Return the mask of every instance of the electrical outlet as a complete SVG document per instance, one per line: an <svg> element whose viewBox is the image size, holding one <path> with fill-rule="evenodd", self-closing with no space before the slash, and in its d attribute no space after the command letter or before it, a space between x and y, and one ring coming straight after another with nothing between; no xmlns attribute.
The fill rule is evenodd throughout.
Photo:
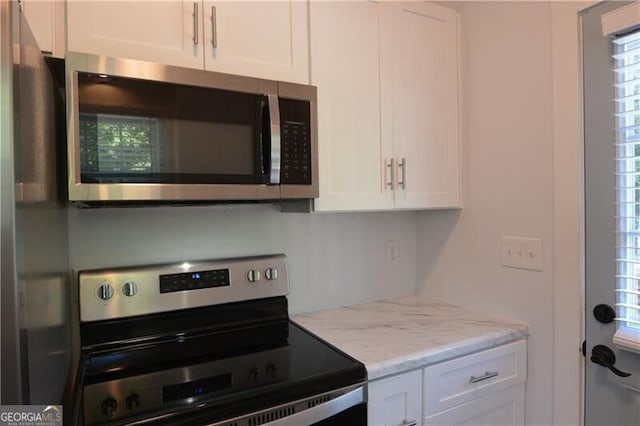
<svg viewBox="0 0 640 426"><path fill-rule="evenodd" d="M397 264L400 253L399 252L399 242L394 240L395 241L386 241L385 243L386 259L386 263L389 265Z"/></svg>
<svg viewBox="0 0 640 426"><path fill-rule="evenodd" d="M535 238L505 237L502 240L502 262L503 266L530 270L542 271L543 245L543 240Z"/></svg>

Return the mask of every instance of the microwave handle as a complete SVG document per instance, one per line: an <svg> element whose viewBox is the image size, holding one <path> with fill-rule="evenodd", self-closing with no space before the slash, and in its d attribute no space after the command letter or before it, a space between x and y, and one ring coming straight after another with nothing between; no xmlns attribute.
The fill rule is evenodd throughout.
<svg viewBox="0 0 640 426"><path fill-rule="evenodd" d="M270 159L269 182L271 184L280 184L281 157L281 143L280 122L279 101L277 95L268 95L268 105L270 128Z"/></svg>

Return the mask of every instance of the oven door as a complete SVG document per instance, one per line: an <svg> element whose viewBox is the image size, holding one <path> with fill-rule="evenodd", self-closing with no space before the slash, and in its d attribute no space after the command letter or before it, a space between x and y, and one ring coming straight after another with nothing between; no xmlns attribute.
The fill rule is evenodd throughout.
<svg viewBox="0 0 640 426"><path fill-rule="evenodd" d="M321 426L339 425L360 426L367 426L366 385L362 384L351 387L323 394L244 415L220 422L209 423L209 426L251 426L255 425L286 426L314 425Z"/></svg>
<svg viewBox="0 0 640 426"><path fill-rule="evenodd" d="M323 426L338 425L366 426L367 422L366 395L364 385L358 387L330 400L314 405L315 401L323 401L326 397L321 396L273 409L260 413L255 413L243 418L249 418L248 425L290 426L311 425ZM285 415L290 407L302 407L293 414ZM276 416L281 413L286 416L272 421L270 416Z"/></svg>
<svg viewBox="0 0 640 426"><path fill-rule="evenodd" d="M367 426L367 391L366 384L359 384L267 408L235 416L229 412L224 420L219 419L226 409L237 410L228 406L223 409L219 407L203 407L187 413L166 412L156 416L147 417L143 420L137 421L127 420L126 425L170 424L176 426L198 425L217 426L256 426L260 425L279 426L297 426L306 425L328 426L332 425Z"/></svg>

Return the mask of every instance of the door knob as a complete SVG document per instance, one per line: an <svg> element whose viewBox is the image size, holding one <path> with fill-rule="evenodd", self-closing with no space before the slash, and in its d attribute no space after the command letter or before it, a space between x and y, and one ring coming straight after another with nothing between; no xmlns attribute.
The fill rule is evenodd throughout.
<svg viewBox="0 0 640 426"><path fill-rule="evenodd" d="M600 304L595 306L593 310L593 314L597 321L601 323L606 324L610 323L614 321L616 315L615 311L611 306L604 304Z"/></svg>
<svg viewBox="0 0 640 426"><path fill-rule="evenodd" d="M592 350L591 361L596 364L606 367L612 372L616 375L620 377L629 377L631 374L619 370L614 366L616 359L614 352L608 347L603 345L596 345Z"/></svg>

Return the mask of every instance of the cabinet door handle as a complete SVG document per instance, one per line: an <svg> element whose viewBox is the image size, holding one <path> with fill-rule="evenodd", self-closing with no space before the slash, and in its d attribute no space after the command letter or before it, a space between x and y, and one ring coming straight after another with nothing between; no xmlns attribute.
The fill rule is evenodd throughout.
<svg viewBox="0 0 640 426"><path fill-rule="evenodd" d="M497 376L500 374L497 372L492 372L486 371L484 375L480 376L471 376L469 380L469 383L475 383L489 379Z"/></svg>
<svg viewBox="0 0 640 426"><path fill-rule="evenodd" d="M402 180L398 179L398 187L404 190L406 189L406 158L402 158L400 162L398 163L398 167L399 171L401 168L401 179Z"/></svg>
<svg viewBox="0 0 640 426"><path fill-rule="evenodd" d="M416 420L412 420L404 419L401 426L417 426L417 424L418 424Z"/></svg>
<svg viewBox="0 0 640 426"><path fill-rule="evenodd" d="M390 188L388 189L393 189L394 187L394 158L390 159L388 164L386 164L386 167L388 171L388 181L386 182L386 186Z"/></svg>
<svg viewBox="0 0 640 426"><path fill-rule="evenodd" d="M194 32L193 41L195 45L199 45L199 38L198 31L199 33L198 16L199 15L198 8L198 3L194 1L193 6L194 4L193 23Z"/></svg>
<svg viewBox="0 0 640 426"><path fill-rule="evenodd" d="M217 36L216 7L212 5L211 9L211 13L212 31L212 46L217 49Z"/></svg>

